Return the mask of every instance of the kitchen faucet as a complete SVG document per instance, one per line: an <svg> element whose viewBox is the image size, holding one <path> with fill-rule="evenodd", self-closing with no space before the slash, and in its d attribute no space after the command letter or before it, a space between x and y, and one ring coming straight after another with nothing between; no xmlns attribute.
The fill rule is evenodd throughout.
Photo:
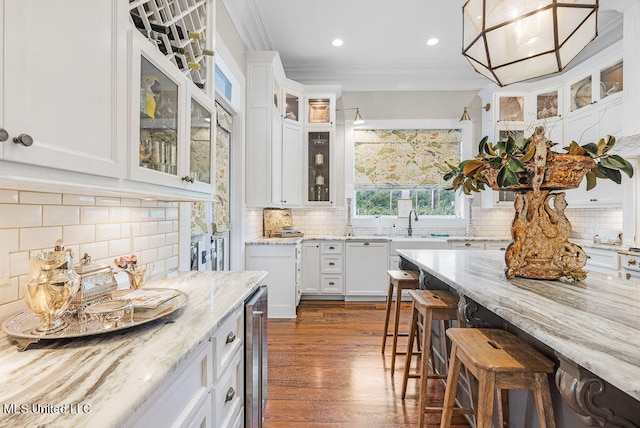
<svg viewBox="0 0 640 428"><path fill-rule="evenodd" d="M413 232L412 227L412 220L411 215L413 212L414 216L414 219L417 223L418 219L418 215L417 213L413 208L409 213L409 220L407 232L409 237L411 237Z"/></svg>

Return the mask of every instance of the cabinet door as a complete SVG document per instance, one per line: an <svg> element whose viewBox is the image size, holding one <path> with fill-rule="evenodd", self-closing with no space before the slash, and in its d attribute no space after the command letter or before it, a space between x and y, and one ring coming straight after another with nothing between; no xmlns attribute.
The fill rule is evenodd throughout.
<svg viewBox="0 0 640 428"><path fill-rule="evenodd" d="M271 184L272 204L277 205L283 205L284 201L282 192L283 160L283 143L282 138L283 134L282 119L279 115L277 110L272 108L271 111L272 115L271 124Z"/></svg>
<svg viewBox="0 0 640 428"><path fill-rule="evenodd" d="M465 242L453 242L449 245L451 245L451 249L460 250L484 250L485 246L484 242L478 242L480 241L472 242L469 241Z"/></svg>
<svg viewBox="0 0 640 428"><path fill-rule="evenodd" d="M358 297L385 297L388 285L387 269L388 261L388 244L377 242L348 242L346 245L346 296L351 298Z"/></svg>
<svg viewBox="0 0 640 428"><path fill-rule="evenodd" d="M188 163L185 167L191 180L187 186L192 190L214 193L215 184L215 162L216 120L215 116L216 109L214 101L188 80L188 96L190 113L187 117L188 121L189 137L188 152L182 158Z"/></svg>
<svg viewBox="0 0 640 428"><path fill-rule="evenodd" d="M265 283L268 287L269 296L268 313L269 318L295 318L297 293L296 286L296 246L290 245L247 245L246 250L246 270L268 271Z"/></svg>
<svg viewBox="0 0 640 428"><path fill-rule="evenodd" d="M0 128L5 128L9 134L10 140L4 143L4 159L11 161L119 178L126 177L127 110L126 93L127 82L126 27L128 20L126 4L109 0L92 1L89 8L84 0L62 0L53 2L30 0L11 0L2 2L4 13L2 22L4 41L2 45L4 78L0 85ZM9 142L22 134L27 134L21 140L27 145L32 138L32 146Z"/></svg>
<svg viewBox="0 0 640 428"><path fill-rule="evenodd" d="M306 198L305 202L309 205L329 205L332 203L334 190L332 157L334 156L333 149L333 136L332 132L328 131L315 130L306 132L306 156L307 166L306 181L307 185L305 189Z"/></svg>
<svg viewBox="0 0 640 428"><path fill-rule="evenodd" d="M282 203L286 206L302 206L302 178L303 174L302 163L303 150L302 149L302 133L299 125L287 122L286 120L283 124L282 139L282 165L280 170L282 174Z"/></svg>
<svg viewBox="0 0 640 428"><path fill-rule="evenodd" d="M302 293L318 294L320 290L320 246L318 242L304 242L302 246Z"/></svg>

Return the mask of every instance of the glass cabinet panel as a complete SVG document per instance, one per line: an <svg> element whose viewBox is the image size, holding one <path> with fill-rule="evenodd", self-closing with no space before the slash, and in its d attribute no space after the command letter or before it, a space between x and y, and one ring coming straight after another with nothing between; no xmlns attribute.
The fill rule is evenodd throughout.
<svg viewBox="0 0 640 428"><path fill-rule="evenodd" d="M211 166L212 138L211 125L214 114L195 100L191 98L190 154L190 177L196 181L209 184L211 183Z"/></svg>
<svg viewBox="0 0 640 428"><path fill-rule="evenodd" d="M288 92L285 92L285 113L284 118L297 122L299 121L299 96Z"/></svg>
<svg viewBox="0 0 640 428"><path fill-rule="evenodd" d="M571 92L571 111L575 111L592 103L592 77L588 76L580 81L575 83L571 85L570 94Z"/></svg>
<svg viewBox="0 0 640 428"><path fill-rule="evenodd" d="M623 63L621 60L620 62L612 66L605 69L601 70L600 75L601 88L603 93L601 98L614 94L623 90Z"/></svg>
<svg viewBox="0 0 640 428"><path fill-rule="evenodd" d="M308 194L308 201L328 202L330 198L330 132L308 132L308 181L309 185Z"/></svg>
<svg viewBox="0 0 640 428"><path fill-rule="evenodd" d="M170 174L177 175L178 157L178 85L143 56L141 60L140 101L140 139L139 166Z"/></svg>
<svg viewBox="0 0 640 428"><path fill-rule="evenodd" d="M329 98L309 98L308 101L308 123L313 124L326 124L331 123L331 113L330 109L331 105L331 102Z"/></svg>

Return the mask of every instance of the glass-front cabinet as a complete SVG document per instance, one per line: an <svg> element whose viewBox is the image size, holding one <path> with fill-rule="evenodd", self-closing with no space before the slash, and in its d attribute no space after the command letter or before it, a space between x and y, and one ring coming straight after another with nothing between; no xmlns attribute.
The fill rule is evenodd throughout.
<svg viewBox="0 0 640 428"><path fill-rule="evenodd" d="M296 92L284 89L284 99L285 101L284 106L283 119L292 123L300 124L300 118L301 96Z"/></svg>
<svg viewBox="0 0 640 428"><path fill-rule="evenodd" d="M335 96L324 94L318 95L310 94L305 96L306 108L305 125L310 126L332 126L335 122Z"/></svg>
<svg viewBox="0 0 640 428"><path fill-rule="evenodd" d="M132 62L133 74L131 97L132 101L133 117L131 153L131 178L137 180L149 183L186 189L199 192L213 193L214 183L212 177L215 150L213 142L215 135L215 104L192 82L138 32L132 32Z"/></svg>
<svg viewBox="0 0 640 428"><path fill-rule="evenodd" d="M332 135L330 131L309 131L307 134L307 202L331 203L332 185L331 157Z"/></svg>

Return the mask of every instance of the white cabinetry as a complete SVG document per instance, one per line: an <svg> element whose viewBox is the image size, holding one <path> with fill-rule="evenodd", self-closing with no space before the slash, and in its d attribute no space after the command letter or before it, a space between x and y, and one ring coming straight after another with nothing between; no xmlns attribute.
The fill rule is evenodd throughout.
<svg viewBox="0 0 640 428"><path fill-rule="evenodd" d="M465 241L456 241L450 242L450 248L458 250L500 250L505 251L507 246L509 245L510 241L496 241L474 240L469 240Z"/></svg>
<svg viewBox="0 0 640 428"><path fill-rule="evenodd" d="M217 428L230 427L243 414L244 398L244 360L243 356L244 320L242 307L231 314L220 328L215 331L210 340L200 345L196 352L178 367L175 372L155 393L140 410L135 413L126 423L124 427L153 426L180 427L188 428L195 427L212 427Z"/></svg>
<svg viewBox="0 0 640 428"><path fill-rule="evenodd" d="M302 127L298 113L300 96L295 94L302 92L302 85L285 78L278 52L248 52L247 57L247 131L247 205L257 207L274 206L300 206L302 201Z"/></svg>
<svg viewBox="0 0 640 428"><path fill-rule="evenodd" d="M388 242L372 241L352 241L346 243L346 267L345 271L346 289L346 300L358 300L374 298L376 300L386 297L388 285L387 267L388 263Z"/></svg>
<svg viewBox="0 0 640 428"><path fill-rule="evenodd" d="M127 51L126 32L128 17L126 4L105 0L94 1L89 8L83 0L63 0L52 2L29 0L2 1L0 45L0 76L4 77L0 83L0 127L8 132L8 140L0 144L0 157L8 161L118 178L126 177L127 110ZM23 144L13 142L22 135Z"/></svg>
<svg viewBox="0 0 640 428"><path fill-rule="evenodd" d="M585 270L612 276L616 278L620 277L620 263L617 251L613 249L611 250L599 248L594 248L583 246L583 249L587 255L587 263L585 267Z"/></svg>
<svg viewBox="0 0 640 428"><path fill-rule="evenodd" d="M215 128L210 124L215 123L215 104L165 56L143 36L138 31L130 30L131 39L132 79L130 98L132 117L132 130L130 149L131 169L130 176L134 180L214 194L215 143Z"/></svg>
<svg viewBox="0 0 640 428"><path fill-rule="evenodd" d="M245 264L247 270L269 272L264 282L268 287L269 296L268 307L268 318L296 318L296 306L299 302L301 292L300 288L301 276L300 262L301 244L295 245L246 245L245 250L246 260Z"/></svg>
<svg viewBox="0 0 640 428"><path fill-rule="evenodd" d="M302 292L306 297L319 295L325 297L328 295L339 296L343 296L345 291L344 288L344 243L340 241L308 241L303 243L303 255L302 270L303 274L302 285Z"/></svg>

